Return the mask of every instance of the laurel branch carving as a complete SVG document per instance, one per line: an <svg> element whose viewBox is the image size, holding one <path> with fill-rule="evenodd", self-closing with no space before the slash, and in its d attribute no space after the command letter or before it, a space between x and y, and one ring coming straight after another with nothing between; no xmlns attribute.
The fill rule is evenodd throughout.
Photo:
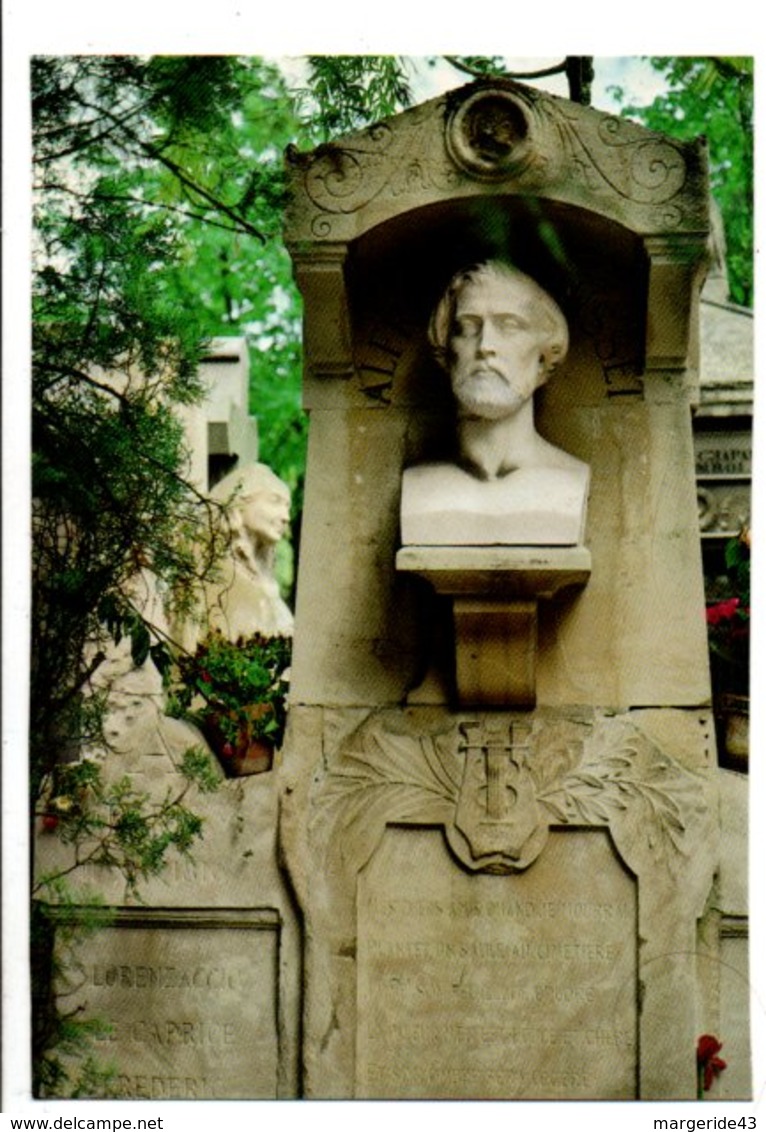
<svg viewBox="0 0 766 1132"><path fill-rule="evenodd" d="M609 827L616 845L628 864L637 856L665 864L672 871L690 854L687 831L704 809L701 785L696 777L664 753L631 723L603 719L590 726L566 721L536 726L530 738L525 772L533 786L528 802L541 812L543 825ZM437 733L412 734L382 714L368 719L342 746L320 786L316 800L323 822L329 821L332 832L326 844L339 850L343 866L357 870L371 857L388 823L443 826L451 834L466 780L457 721Z"/></svg>

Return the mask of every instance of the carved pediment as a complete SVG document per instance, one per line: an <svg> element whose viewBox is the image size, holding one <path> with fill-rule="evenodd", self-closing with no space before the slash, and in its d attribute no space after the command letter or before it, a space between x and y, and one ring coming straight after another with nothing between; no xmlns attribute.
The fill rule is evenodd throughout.
<svg viewBox="0 0 766 1132"><path fill-rule="evenodd" d="M581 207L617 221L636 233L704 231L707 227L706 196L699 188L706 174L706 153L702 142L681 143L625 120L507 80L496 79L471 84L305 154L292 149L287 154L293 198L286 230L287 243L295 247L299 241L347 241L402 212L456 197L474 197L486 194L533 195Z"/></svg>

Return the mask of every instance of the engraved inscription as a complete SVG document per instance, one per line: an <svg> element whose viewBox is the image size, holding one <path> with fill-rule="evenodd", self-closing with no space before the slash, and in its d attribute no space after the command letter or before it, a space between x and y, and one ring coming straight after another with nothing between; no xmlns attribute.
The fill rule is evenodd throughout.
<svg viewBox="0 0 766 1132"><path fill-rule="evenodd" d="M274 923L267 929L247 930L247 926L152 926L149 910L140 925L106 927L78 944L76 965L71 962L58 988L68 1009L81 1006L83 1016L105 1023L95 1042L99 1062L115 1067L116 1073L106 1088L108 1097L156 1099L231 1099L272 1098L277 1096L277 931Z"/></svg>
<svg viewBox="0 0 766 1132"><path fill-rule="evenodd" d="M700 529L705 535L722 536L735 534L749 522L751 505L750 494L750 483L752 471L752 444L748 434L732 430L701 432L695 438L695 455L699 520Z"/></svg>
<svg viewBox="0 0 766 1132"><path fill-rule="evenodd" d="M749 434L732 430L723 430L714 432L701 432L694 437L695 459L697 475L712 476L724 476L728 475L749 476L752 471L752 442Z"/></svg>
<svg viewBox="0 0 766 1132"><path fill-rule="evenodd" d="M438 832L389 828L377 853L361 874L358 892L358 1018L357 1095L372 1098L631 1098L636 1096L636 995L625 990L636 983L636 889L601 831L554 832L539 858L526 872L507 876L469 875L452 860Z"/></svg>

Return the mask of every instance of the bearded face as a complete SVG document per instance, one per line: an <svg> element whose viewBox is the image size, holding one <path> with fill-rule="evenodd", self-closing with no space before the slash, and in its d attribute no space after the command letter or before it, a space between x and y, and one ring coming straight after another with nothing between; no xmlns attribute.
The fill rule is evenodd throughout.
<svg viewBox="0 0 766 1132"><path fill-rule="evenodd" d="M523 284L491 277L469 281L458 294L448 347L449 371L454 394L464 414L491 419L499 419L513 414L530 399L535 390L545 379L545 368L542 358L543 336L533 308L533 301Z"/></svg>

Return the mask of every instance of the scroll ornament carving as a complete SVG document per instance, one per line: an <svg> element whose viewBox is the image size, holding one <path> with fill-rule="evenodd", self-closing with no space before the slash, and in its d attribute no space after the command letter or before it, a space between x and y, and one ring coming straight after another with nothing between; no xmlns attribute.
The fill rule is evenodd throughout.
<svg viewBox="0 0 766 1132"><path fill-rule="evenodd" d="M319 207L331 212L354 212L374 198L384 185L390 173L389 161L395 136L389 127L379 123L358 135L354 143L342 147L329 145L320 149L306 172L305 183L308 194Z"/></svg>
<svg viewBox="0 0 766 1132"><path fill-rule="evenodd" d="M660 135L647 137L647 131L624 119L601 116L596 129L591 129L585 112L551 99L542 99L539 106L558 133L564 150L564 164L579 170L581 177L591 189L609 190L634 203L655 206L666 205L683 190L687 176L687 163L681 147ZM677 207L672 212L675 222L680 224L681 214ZM666 207L662 215L672 215Z"/></svg>
<svg viewBox="0 0 766 1132"><path fill-rule="evenodd" d="M312 204L324 214L313 218L311 227L315 235L323 237L331 233L333 226L331 217L352 214L376 199L385 190L394 197L433 188L449 191L459 179L458 171L444 162L439 122L443 112L443 100L439 99L403 113L393 124L377 123L338 144L330 143L309 154L301 154L294 150L287 152L292 164L303 171L303 187Z"/></svg>
<svg viewBox="0 0 766 1132"><path fill-rule="evenodd" d="M307 154L290 151L289 158L301 178L305 194L318 212L310 221L312 233L319 238L331 237L343 216L353 214L381 196L394 198L452 191L470 181L505 185L511 191L570 192L574 177L591 192L601 192L653 209L649 221L679 228L686 217L678 199L690 175L683 146L631 122L572 104L517 84L480 84L456 91Z"/></svg>
<svg viewBox="0 0 766 1132"><path fill-rule="evenodd" d="M469 870L511 874L529 867L544 849L550 826L607 827L624 861L635 870L662 867L672 876L679 875L697 842L706 812L701 781L666 754L631 722L605 718L590 723L568 720L526 722L523 717L495 714L450 721L442 730L417 735L384 714L372 716L341 746L316 797L321 824L329 822L328 853L340 853L340 860L327 865L334 871L360 870L373 853L388 823L443 826L449 845L461 864Z"/></svg>

